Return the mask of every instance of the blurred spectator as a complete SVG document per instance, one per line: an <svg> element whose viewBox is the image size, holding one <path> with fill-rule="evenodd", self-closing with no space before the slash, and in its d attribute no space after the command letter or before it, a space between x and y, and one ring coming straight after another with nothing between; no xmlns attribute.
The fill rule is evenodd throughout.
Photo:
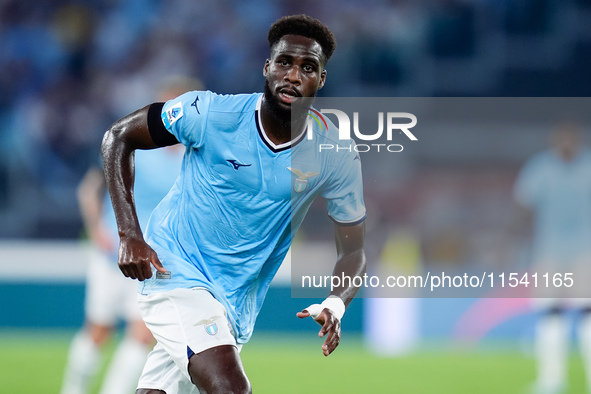
<svg viewBox="0 0 591 394"><path fill-rule="evenodd" d="M574 306L581 309L583 314L579 327L580 348L586 368L589 388L591 392L591 298L574 298L588 296L588 288L581 292L581 286L588 287L586 281L591 271L591 153L582 143L582 135L578 125L561 123L552 134L552 148L537 154L527 161L520 173L515 186L515 198L521 206L534 216L532 267L530 271L532 275L537 274L540 279L536 291L534 302L540 312L536 330L535 352L537 361L537 380L535 384L535 393L551 394L565 392L567 381L567 365L570 331L565 309ZM553 279L555 273L564 277L564 273L571 273L575 286L557 286ZM549 274L551 283L545 284L542 277Z"/></svg>

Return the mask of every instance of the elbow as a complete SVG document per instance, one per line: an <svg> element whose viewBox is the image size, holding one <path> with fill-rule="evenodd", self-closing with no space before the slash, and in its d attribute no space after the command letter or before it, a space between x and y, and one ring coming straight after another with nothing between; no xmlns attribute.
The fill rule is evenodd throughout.
<svg viewBox="0 0 591 394"><path fill-rule="evenodd" d="M124 130L117 122L110 126L108 130L104 134L101 145L101 154L103 162L104 163L108 162L114 151L118 148L124 146L123 134Z"/></svg>
<svg viewBox="0 0 591 394"><path fill-rule="evenodd" d="M101 146L101 151L103 160L115 151L128 152L138 149L152 149L158 147L154 143L149 132L147 121L147 114L150 106L147 106L135 112L120 119L111 125L104 135Z"/></svg>
<svg viewBox="0 0 591 394"><path fill-rule="evenodd" d="M367 261L366 257L365 252L362 248L359 252L358 261L359 259L359 268L362 274L365 274L367 271Z"/></svg>
<svg viewBox="0 0 591 394"><path fill-rule="evenodd" d="M102 140L101 145L101 154L103 162L103 163L107 161L111 151L114 145L116 139L115 135L117 134L113 131L113 126L111 126L105 133Z"/></svg>

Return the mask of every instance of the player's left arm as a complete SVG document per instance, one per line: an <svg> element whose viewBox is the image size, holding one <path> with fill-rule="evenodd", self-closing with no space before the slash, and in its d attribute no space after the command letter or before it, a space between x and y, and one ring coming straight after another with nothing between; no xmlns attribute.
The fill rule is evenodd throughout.
<svg viewBox="0 0 591 394"><path fill-rule="evenodd" d="M346 286L342 286L333 288L328 298L321 304L315 304L297 313L297 317L304 318L312 316L322 327L318 335L326 338L322 346L323 353L326 357L331 354L339 344L341 336L341 327L340 320L350 302L355 296L359 288L354 286ZM339 277L347 276L352 278L356 276L363 277L366 271L366 260L364 250L365 228L365 222L351 226L335 224L334 228L337 253L337 261L332 274Z"/></svg>

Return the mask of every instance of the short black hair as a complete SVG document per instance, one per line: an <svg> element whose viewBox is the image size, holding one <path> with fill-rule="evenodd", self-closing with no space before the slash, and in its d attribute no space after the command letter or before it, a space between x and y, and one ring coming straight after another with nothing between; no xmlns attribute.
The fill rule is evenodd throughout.
<svg viewBox="0 0 591 394"><path fill-rule="evenodd" d="M307 15L301 14L297 15L285 16L276 21L270 28L268 34L268 40L271 49L284 35L300 35L315 40L321 46L324 56L324 63L328 62L336 47L336 40L333 33L323 24L318 20Z"/></svg>

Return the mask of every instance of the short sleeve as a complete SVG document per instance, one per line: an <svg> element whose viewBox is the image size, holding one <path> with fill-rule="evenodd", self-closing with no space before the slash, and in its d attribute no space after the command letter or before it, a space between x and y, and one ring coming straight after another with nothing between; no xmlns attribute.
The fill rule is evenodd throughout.
<svg viewBox="0 0 591 394"><path fill-rule="evenodd" d="M202 147L206 125L213 94L208 91L192 91L184 94L165 103L161 112L161 118L164 125L168 131L176 137L179 142L186 146L197 148Z"/></svg>
<svg viewBox="0 0 591 394"><path fill-rule="evenodd" d="M341 225L355 225L361 223L366 217L366 212L363 197L363 184L360 158L358 153L351 154L347 153L337 155L340 156L336 161L335 170L321 195L327 200L328 215L337 223Z"/></svg>

